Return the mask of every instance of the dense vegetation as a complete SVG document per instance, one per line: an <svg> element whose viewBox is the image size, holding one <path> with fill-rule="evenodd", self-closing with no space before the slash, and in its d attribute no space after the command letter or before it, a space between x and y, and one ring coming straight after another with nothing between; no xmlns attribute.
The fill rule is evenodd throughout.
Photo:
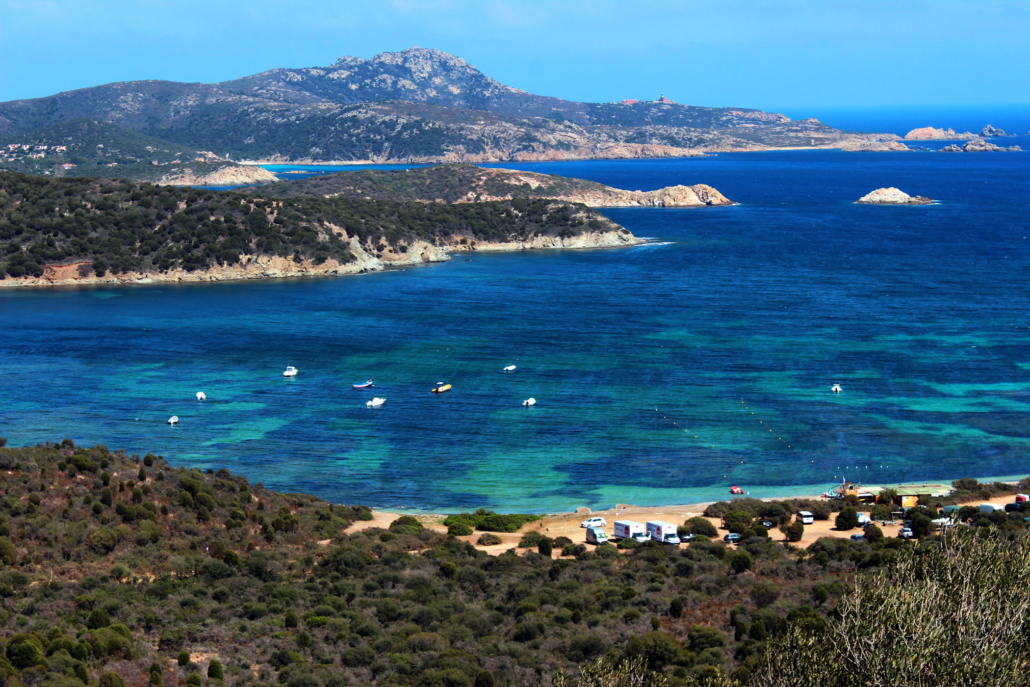
<svg viewBox="0 0 1030 687"><path fill-rule="evenodd" d="M418 239L435 245L444 241L519 240L541 234L566 237L601 228L619 228L596 211L568 203L520 200L460 205L444 205L366 200L303 198L268 200L249 194L163 187L142 183L89 179L56 179L0 171L0 277L41 276L45 265L80 264L81 275L146 271L202 270L216 264L234 265L255 256L275 256L322 265L328 258L344 264L354 259L348 238L357 238L362 248L376 254L388 248L404 253Z"/></svg>
<svg viewBox="0 0 1030 687"><path fill-rule="evenodd" d="M497 170L464 164L447 164L403 170L370 170L337 172L294 181L281 182L253 189L253 192L265 197L338 196L349 198L372 198L396 201L455 202L476 199L480 196L523 198L551 198L584 190L601 191L607 187L599 183L574 178ZM540 185L534 186L516 177L531 177Z"/></svg>
<svg viewBox="0 0 1030 687"><path fill-rule="evenodd" d="M489 556L460 538L426 529L418 518L402 517L388 527L345 532L351 523L373 517L368 508L333 505L309 495L272 493L224 470L204 472L171 467L159 455L131 456L99 446L87 449L65 442L0 451L0 678L7 685L118 685L116 674L129 685L173 684L329 686L351 684L439 686L538 685L596 659L636 661L641 670L655 671L674 685L705 679L768 684L769 646L830 644L847 603L854 574L880 575L883 565L905 578L911 556L934 556L940 541L821 539L806 552L772 541L761 526L749 522L749 534L736 549L700 536L682 550L650 543L622 550L607 544L590 553L580 544L528 530L522 545L566 554L558 559L532 551ZM1020 520L1008 519L962 531L992 534L1003 548L1019 541ZM513 520L485 512L459 516L451 526L489 521L507 529ZM882 637L892 637L896 616L882 613ZM888 587L866 581L856 587L883 595ZM988 585L990 567L977 572Z"/></svg>

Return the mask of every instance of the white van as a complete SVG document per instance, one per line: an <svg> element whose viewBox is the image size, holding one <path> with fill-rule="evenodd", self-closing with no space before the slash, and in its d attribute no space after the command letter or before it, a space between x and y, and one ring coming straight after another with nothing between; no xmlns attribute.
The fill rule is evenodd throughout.
<svg viewBox="0 0 1030 687"><path fill-rule="evenodd" d="M808 511L799 511L796 516L796 520L801 523L805 525L809 525L814 523L814 517L812 513Z"/></svg>
<svg viewBox="0 0 1030 687"><path fill-rule="evenodd" d="M978 508L983 513L990 514L996 511L1004 510L1004 506L1002 505L986 503L981 503Z"/></svg>
<svg viewBox="0 0 1030 687"><path fill-rule="evenodd" d="M588 527L586 530L586 542L590 544L599 545L607 543L608 541L606 534L603 529L596 527Z"/></svg>
<svg viewBox="0 0 1030 687"><path fill-rule="evenodd" d="M614 521L614 539L632 539L638 542L646 542L649 538L645 525L632 521Z"/></svg>
<svg viewBox="0 0 1030 687"><path fill-rule="evenodd" d="M649 538L660 543L675 545L680 544L676 526L662 521L647 521L646 527Z"/></svg>

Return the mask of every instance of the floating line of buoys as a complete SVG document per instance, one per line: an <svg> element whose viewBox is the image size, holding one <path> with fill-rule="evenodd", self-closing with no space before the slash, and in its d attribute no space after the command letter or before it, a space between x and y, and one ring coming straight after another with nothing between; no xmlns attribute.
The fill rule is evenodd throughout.
<svg viewBox="0 0 1030 687"><path fill-rule="evenodd" d="M704 444L714 447L714 443L705 442L704 440L697 435L692 433L691 431L680 426L678 423L664 415L662 415L662 418L669 422L674 426L696 439L700 441ZM658 408L654 408L656 413L661 414L661 412Z"/></svg>
<svg viewBox="0 0 1030 687"><path fill-rule="evenodd" d="M754 411L750 411L749 407L745 403L742 399L741 404L746 406L745 408L758 422L779 440L789 449L791 449L794 453L798 452L794 449L793 449L791 444L785 439L777 433L773 431L773 429L769 428L767 424L756 416Z"/></svg>

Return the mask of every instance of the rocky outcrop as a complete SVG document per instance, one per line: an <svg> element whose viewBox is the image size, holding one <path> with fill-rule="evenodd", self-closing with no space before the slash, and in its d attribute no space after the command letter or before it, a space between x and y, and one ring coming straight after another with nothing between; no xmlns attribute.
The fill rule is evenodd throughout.
<svg viewBox="0 0 1030 687"><path fill-rule="evenodd" d="M554 200L577 203L596 208L613 207L655 207L678 208L733 205L734 203L713 187L702 184L691 186L678 185L651 191L630 191L607 187L596 189L579 189L545 195ZM511 195L496 197L480 195L479 200L509 200ZM520 180L518 176L508 179L508 183L516 183ZM523 183L531 183L528 179Z"/></svg>
<svg viewBox="0 0 1030 687"><path fill-rule="evenodd" d="M904 140L966 140L976 137L971 132L957 133L951 128L946 130L942 128L924 127L912 130L905 135Z"/></svg>
<svg viewBox="0 0 1030 687"><path fill-rule="evenodd" d="M920 196L911 196L893 187L888 188L880 188L860 198L857 202L861 204L902 205L923 205L933 203L932 199Z"/></svg>
<svg viewBox="0 0 1030 687"><path fill-rule="evenodd" d="M1005 149L978 137L961 146L964 152L995 152L1004 151Z"/></svg>
<svg viewBox="0 0 1030 687"><path fill-rule="evenodd" d="M988 124L983 128L979 134L980 137L988 138L993 137L1005 137L1008 135L1004 130L996 128Z"/></svg>
<svg viewBox="0 0 1030 687"><path fill-rule="evenodd" d="M910 152L913 150L899 141L893 140L887 141L849 141L840 147L843 152Z"/></svg>
<svg viewBox="0 0 1030 687"><path fill-rule="evenodd" d="M505 242L478 242L455 236L439 245L418 241L411 243L403 253L392 249L374 253L354 237L350 237L350 251L356 258L344 264L331 259L316 265L311 260L295 261L290 257L243 255L237 265L218 265L199 271L172 270L167 272L140 272L98 277L93 273L91 263L55 266L45 265L43 277L0 278L0 287L21 287L74 285L119 285L170 282L208 282L317 276L348 275L381 271L385 269L447 261L451 252L490 251L514 251L555 248L581 249L631 246L646 242L621 228L566 237L537 235L525 241ZM338 233L347 236L340 227L332 227Z"/></svg>
<svg viewBox="0 0 1030 687"><path fill-rule="evenodd" d="M962 148L957 145L953 144L942 148L937 152L952 153L959 153L964 152Z"/></svg>
<svg viewBox="0 0 1030 687"><path fill-rule="evenodd" d="M192 186L228 186L249 185L274 182L279 179L272 173L258 165L227 165L213 171L199 174L191 168L174 169L155 182L161 185Z"/></svg>

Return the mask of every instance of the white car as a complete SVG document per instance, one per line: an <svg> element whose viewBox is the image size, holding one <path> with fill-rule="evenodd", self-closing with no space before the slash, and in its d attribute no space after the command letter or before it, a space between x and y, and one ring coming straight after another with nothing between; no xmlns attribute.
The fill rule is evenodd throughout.
<svg viewBox="0 0 1030 687"><path fill-rule="evenodd" d="M607 524L605 519L601 517L593 517L586 520L581 523L581 528L589 528L593 527L600 528L604 528Z"/></svg>

